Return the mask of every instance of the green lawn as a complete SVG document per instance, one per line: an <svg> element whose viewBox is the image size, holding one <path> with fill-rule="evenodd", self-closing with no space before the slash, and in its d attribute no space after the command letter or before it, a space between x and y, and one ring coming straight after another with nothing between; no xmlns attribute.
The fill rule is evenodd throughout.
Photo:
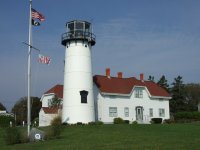
<svg viewBox="0 0 200 150"><path fill-rule="evenodd" d="M200 124L171 124L155 125L157 124L149 125L122 125L107 125L85 126L80 126L66 127L63 129L62 136L60 139L38 142L35 143L19 144L9 146L5 145L3 137L4 130L0 129L0 149L12 150L39 150L37 149L46 150L52 150L56 149L60 150L69 149L98 149L107 150L114 149L153 150L195 150L200 149Z"/></svg>

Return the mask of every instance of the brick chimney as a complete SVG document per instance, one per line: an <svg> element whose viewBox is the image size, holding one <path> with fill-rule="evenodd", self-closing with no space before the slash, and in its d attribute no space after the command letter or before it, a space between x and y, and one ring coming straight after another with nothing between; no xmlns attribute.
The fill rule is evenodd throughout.
<svg viewBox="0 0 200 150"><path fill-rule="evenodd" d="M140 79L143 83L144 81L144 74L142 72L140 75Z"/></svg>
<svg viewBox="0 0 200 150"><path fill-rule="evenodd" d="M118 78L122 78L123 77L123 73L122 72L118 72Z"/></svg>
<svg viewBox="0 0 200 150"><path fill-rule="evenodd" d="M110 68L106 68L106 76L109 77L110 77Z"/></svg>

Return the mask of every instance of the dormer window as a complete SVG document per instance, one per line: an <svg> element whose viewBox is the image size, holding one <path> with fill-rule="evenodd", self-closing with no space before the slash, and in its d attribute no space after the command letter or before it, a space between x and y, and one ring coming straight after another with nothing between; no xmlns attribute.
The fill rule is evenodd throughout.
<svg viewBox="0 0 200 150"><path fill-rule="evenodd" d="M88 91L82 90L84 91L80 91L81 101L81 103L87 103L87 99Z"/></svg>
<svg viewBox="0 0 200 150"><path fill-rule="evenodd" d="M52 101L52 99L48 99L48 107L51 107Z"/></svg>
<svg viewBox="0 0 200 150"><path fill-rule="evenodd" d="M140 88L136 88L135 91L135 98L143 98L143 90Z"/></svg>

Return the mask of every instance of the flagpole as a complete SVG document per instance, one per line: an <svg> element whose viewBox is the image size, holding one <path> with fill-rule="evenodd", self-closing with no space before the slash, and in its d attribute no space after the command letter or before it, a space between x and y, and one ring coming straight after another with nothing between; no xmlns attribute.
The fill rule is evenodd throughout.
<svg viewBox="0 0 200 150"><path fill-rule="evenodd" d="M29 12L30 10L29 19L29 40L28 55L28 91L27 106L27 130L28 138L30 134L31 117L31 109L30 104L31 98L30 94L31 96L31 50L32 46L31 48L32 42L31 44L32 36L32 17L31 12L32 4L32 0L29 0L30 5Z"/></svg>

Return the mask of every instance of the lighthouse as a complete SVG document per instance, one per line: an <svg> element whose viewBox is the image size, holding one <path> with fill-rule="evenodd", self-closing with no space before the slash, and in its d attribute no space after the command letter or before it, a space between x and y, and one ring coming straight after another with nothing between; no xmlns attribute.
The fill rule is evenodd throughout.
<svg viewBox="0 0 200 150"><path fill-rule="evenodd" d="M91 24L90 22L78 20L74 20L66 23L67 32L62 35L61 44L65 46L65 55L64 78L63 100L62 117L62 122L71 124L79 122L86 123L93 121L95 121L94 99L93 92L93 86L92 65L91 61L92 53L92 48L95 44L95 35L92 33Z"/></svg>

